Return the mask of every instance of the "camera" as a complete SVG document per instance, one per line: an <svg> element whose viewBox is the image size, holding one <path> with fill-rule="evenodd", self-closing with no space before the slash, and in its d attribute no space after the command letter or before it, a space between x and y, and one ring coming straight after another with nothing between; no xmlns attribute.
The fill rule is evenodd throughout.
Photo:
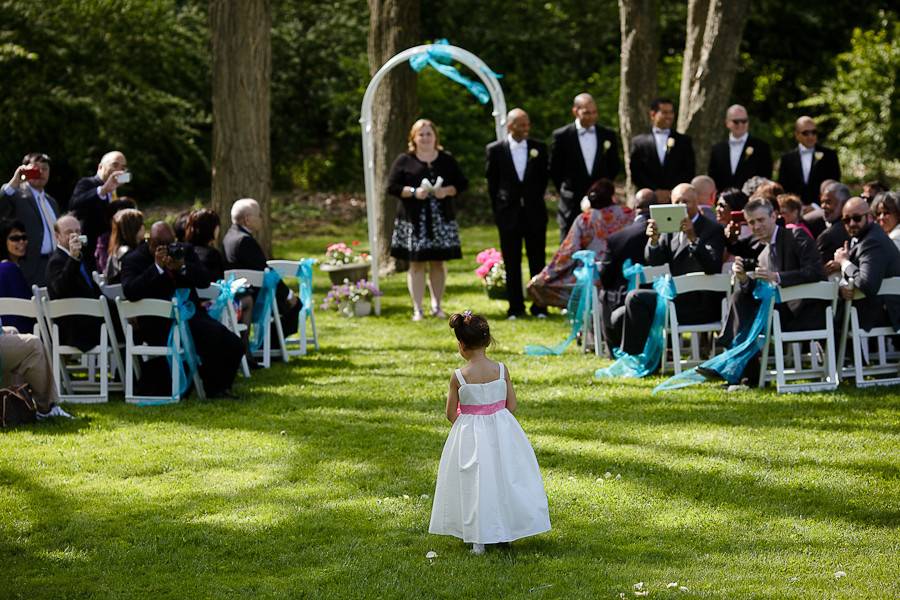
<svg viewBox="0 0 900 600"><path fill-rule="evenodd" d="M171 259L179 261L185 259L185 248L183 244L179 242L172 242L167 245L167 254Z"/></svg>
<svg viewBox="0 0 900 600"><path fill-rule="evenodd" d="M750 273L756 270L758 263L757 259L753 258L742 258L742 261L745 273Z"/></svg>
<svg viewBox="0 0 900 600"><path fill-rule="evenodd" d="M36 180L41 178L41 168L35 165L26 167L22 172L25 180Z"/></svg>
<svg viewBox="0 0 900 600"><path fill-rule="evenodd" d="M88 237L86 235L82 234L78 236L78 239L82 246L86 245L88 241Z"/></svg>
<svg viewBox="0 0 900 600"><path fill-rule="evenodd" d="M122 173L116 177L118 184L123 184L131 182L132 173L127 171Z"/></svg>

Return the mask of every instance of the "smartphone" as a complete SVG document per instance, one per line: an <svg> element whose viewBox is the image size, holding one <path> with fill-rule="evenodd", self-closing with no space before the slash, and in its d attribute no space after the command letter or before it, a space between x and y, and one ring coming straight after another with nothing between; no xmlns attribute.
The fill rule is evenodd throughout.
<svg viewBox="0 0 900 600"><path fill-rule="evenodd" d="M131 172L126 171L121 174L117 177L117 181L119 184L123 184L131 182L132 176Z"/></svg>
<svg viewBox="0 0 900 600"><path fill-rule="evenodd" d="M730 211L730 218L731 222L741 223L745 223L745 217L743 211Z"/></svg>
<svg viewBox="0 0 900 600"><path fill-rule="evenodd" d="M26 180L36 180L41 178L41 168L38 166L29 166L23 170L23 174Z"/></svg>
<svg viewBox="0 0 900 600"><path fill-rule="evenodd" d="M83 235L79 235L78 238L79 242L83 245L86 245L88 241L88 240L87 236L82 234Z"/></svg>

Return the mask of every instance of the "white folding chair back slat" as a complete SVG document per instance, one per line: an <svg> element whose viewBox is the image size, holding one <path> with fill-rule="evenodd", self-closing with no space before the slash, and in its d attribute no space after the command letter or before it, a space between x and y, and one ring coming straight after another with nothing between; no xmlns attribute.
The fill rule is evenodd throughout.
<svg viewBox="0 0 900 600"><path fill-rule="evenodd" d="M847 300L844 304L844 315L838 363L843 377L854 377L857 388L900 384L900 362L889 359L897 357L888 355L886 339L900 333L889 325L871 328L867 331L860 326L858 309L852 305L852 301ZM900 295L900 276L883 280L877 296ZM878 361L874 364L870 363L868 353L871 338L876 338ZM853 366L844 367L846 346L848 334L853 351ZM858 290L855 298L865 297Z"/></svg>
<svg viewBox="0 0 900 600"><path fill-rule="evenodd" d="M678 295L695 292L723 293L724 295L720 303L720 311L716 319L703 323L686 325L679 322L675 302L670 300L667 309L667 329L671 339L673 371L677 375L686 367L695 366L703 362L700 350L700 334L707 333L710 337L711 343L709 359L716 355L715 333L721 330L727 318L727 296L732 290L732 279L729 275L721 274L691 273L673 277L673 284ZM683 359L681 347L683 334L690 335L690 359ZM666 368L666 349L664 345L661 366L662 373Z"/></svg>
<svg viewBox="0 0 900 600"><path fill-rule="evenodd" d="M277 302L272 302L268 315L265 319L265 329L263 333L263 348L255 354L262 357L262 367L267 368L271 367L272 347L271 333L273 324L280 343L280 352L284 362L288 362L289 358L286 348L278 310ZM242 269L231 269L224 272L226 280L233 275L235 279L246 278L248 286L261 289L264 283L265 271L261 271Z"/></svg>
<svg viewBox="0 0 900 600"><path fill-rule="evenodd" d="M111 301L114 301L116 297L124 296L122 284L106 284L104 283L99 285L102 294Z"/></svg>
<svg viewBox="0 0 900 600"><path fill-rule="evenodd" d="M670 269L668 264L665 264L656 266L643 265L643 271L644 279L648 284L653 282L656 279L665 275L670 274ZM640 275L635 275L633 278L635 288L636 288L642 285Z"/></svg>

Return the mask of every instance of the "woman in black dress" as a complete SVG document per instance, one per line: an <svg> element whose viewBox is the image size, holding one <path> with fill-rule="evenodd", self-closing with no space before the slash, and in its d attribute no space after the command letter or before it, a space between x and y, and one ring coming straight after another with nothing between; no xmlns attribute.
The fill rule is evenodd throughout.
<svg viewBox="0 0 900 600"><path fill-rule="evenodd" d="M422 321L426 263L428 267L431 295L431 315L441 318L447 317L441 307L446 277L444 261L462 258L459 235L452 198L467 189L468 183L454 158L442 149L435 124L426 119L420 119L413 124L408 137L408 152L397 157L392 166L388 181L388 193L400 199L391 242L391 256L409 261L408 286L413 303L413 321Z"/></svg>

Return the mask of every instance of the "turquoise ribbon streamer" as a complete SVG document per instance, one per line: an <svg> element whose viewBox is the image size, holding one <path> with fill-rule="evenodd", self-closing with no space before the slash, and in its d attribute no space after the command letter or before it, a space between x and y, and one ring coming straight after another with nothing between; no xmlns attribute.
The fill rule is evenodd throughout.
<svg viewBox="0 0 900 600"><path fill-rule="evenodd" d="M627 283L627 291L630 291L636 288L635 279L640 278L640 284L646 284L646 278L644 272L644 267L641 263L633 264L630 258L624 261L623 266L623 275Z"/></svg>
<svg viewBox="0 0 900 600"><path fill-rule="evenodd" d="M313 300L312 295L313 288L312 283L313 271L312 267L316 263L316 259L310 258L303 258L299 262L296 274L299 284L299 298L303 307L308 307L311 309Z"/></svg>
<svg viewBox="0 0 900 600"><path fill-rule="evenodd" d="M236 278L233 273L225 279L218 280L215 285L219 288L219 293L209 308L208 313L213 320L220 321L223 312L228 304L234 302L236 290L233 290L233 284Z"/></svg>
<svg viewBox="0 0 900 600"><path fill-rule="evenodd" d="M667 274L654 280L653 287L657 294L657 300L652 324L642 353L638 355L630 355L617 348L612 351L617 360L609 367L597 370L594 374L595 378L623 377L640 378L652 373L660 363L664 341L666 314L668 301L674 299L677 294L674 283L671 276Z"/></svg>
<svg viewBox="0 0 900 600"><path fill-rule="evenodd" d="M178 396L184 395L190 386L201 362L197 354L189 327L187 322L195 315L196 309L194 303L189 300L191 290L187 288L177 288L173 297L176 304L173 308L173 321L168 338L167 345L171 351L171 355L167 357L171 372L178 370L180 386L177 393L173 395L171 400L141 402L142 405L164 404L177 401ZM177 353L174 342L176 327L180 337L182 354ZM179 319L174 318L176 309L178 313ZM187 362L187 371L183 364Z"/></svg>
<svg viewBox="0 0 900 600"><path fill-rule="evenodd" d="M755 318L750 324L742 326L729 349L694 368L671 377L654 388L653 393L686 387L706 381L707 377L700 372L701 370L714 373L730 384L738 384L748 362L768 343L770 333L768 329L770 311L775 304L780 302L780 295L777 286L765 281L757 280L752 296L761 302Z"/></svg>
<svg viewBox="0 0 900 600"><path fill-rule="evenodd" d="M490 95L485 86L461 74L456 67L452 66L453 57L443 46L449 46L448 39L439 39L429 46L427 50L410 58L409 62L412 69L418 73L429 65L443 75L463 86L478 99L481 104L486 104L490 99ZM485 68L485 73L498 80L502 76Z"/></svg>
<svg viewBox="0 0 900 600"><path fill-rule="evenodd" d="M250 348L252 352L260 351L263 345L265 333L269 325L267 320L273 303L275 300L275 294L277 286L281 279L279 273L272 269L265 271L262 287L257 294L252 313L252 331L250 343Z"/></svg>
<svg viewBox="0 0 900 600"><path fill-rule="evenodd" d="M570 333L564 341L553 347L542 345L528 345L525 349L525 354L533 356L559 355L575 340L587 314L592 310L592 299L591 288L597 277L597 269L595 261L595 252L591 250L579 250L572 255L573 260L582 262L574 271L576 280L567 305L567 315L571 325Z"/></svg>

